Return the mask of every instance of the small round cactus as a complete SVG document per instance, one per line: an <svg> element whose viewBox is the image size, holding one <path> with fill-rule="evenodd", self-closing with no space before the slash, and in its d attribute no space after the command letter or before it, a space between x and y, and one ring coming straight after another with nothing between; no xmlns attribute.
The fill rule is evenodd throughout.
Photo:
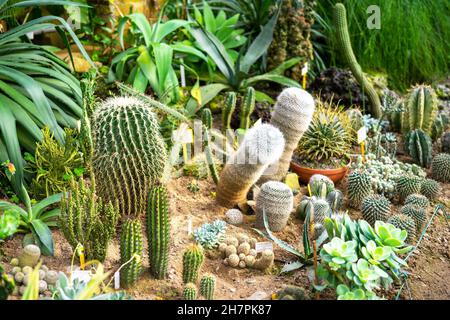
<svg viewBox="0 0 450 320"><path fill-rule="evenodd" d="M414 220L416 227L417 234L421 233L423 229L427 219L426 213L426 209L423 208L412 204L408 204L403 207L402 206L401 213L410 217Z"/></svg>
<svg viewBox="0 0 450 320"><path fill-rule="evenodd" d="M202 246L196 245L192 245L184 252L183 257L183 281L185 284L190 283L197 283L198 275L203 263L204 259L204 255Z"/></svg>
<svg viewBox="0 0 450 320"><path fill-rule="evenodd" d="M197 298L197 288L195 284L191 283L187 283L184 288L183 293L183 298L186 300L196 300Z"/></svg>
<svg viewBox="0 0 450 320"><path fill-rule="evenodd" d="M15 272L14 278L15 282L20 283L22 283L24 279L25 275L24 276L23 272L17 272L16 274Z"/></svg>
<svg viewBox="0 0 450 320"><path fill-rule="evenodd" d="M10 265L14 267L17 266L19 266L19 259L17 258L12 258L10 262Z"/></svg>
<svg viewBox="0 0 450 320"><path fill-rule="evenodd" d="M24 247L19 257L19 264L22 268L26 266L33 267L37 264L39 260L41 255L41 251L39 247L35 245L31 244Z"/></svg>
<svg viewBox="0 0 450 320"><path fill-rule="evenodd" d="M251 248L249 243L248 243L245 242L241 243L237 249L237 251L239 254L243 254L245 255L249 254Z"/></svg>
<svg viewBox="0 0 450 320"><path fill-rule="evenodd" d="M348 177L348 183L347 190L349 201L349 205L354 208L359 209L364 199L368 196L373 193L371 181L371 178L369 174L363 171L364 172L353 171Z"/></svg>
<svg viewBox="0 0 450 320"><path fill-rule="evenodd" d="M406 230L408 234L407 241L409 243L413 243L414 240L416 236L416 227L414 219L404 214L397 214L390 217L387 222L402 230Z"/></svg>
<svg viewBox="0 0 450 320"><path fill-rule="evenodd" d="M431 168L432 172L432 176L435 180L440 181L446 183L450 182L450 154L442 153L437 155L433 158Z"/></svg>
<svg viewBox="0 0 450 320"><path fill-rule="evenodd" d="M228 256L227 261L228 261L228 265L232 267L237 267L239 264L240 260L238 255L236 254L230 254L232 255Z"/></svg>
<svg viewBox="0 0 450 320"><path fill-rule="evenodd" d="M201 278L200 283L200 292L203 297L208 300L213 300L214 298L215 289L216 283L216 278L211 274L206 274Z"/></svg>
<svg viewBox="0 0 450 320"><path fill-rule="evenodd" d="M310 177L309 183L311 190L312 195L322 199L326 199L329 193L333 191L335 187L333 182L331 179L326 176L320 174L316 174Z"/></svg>
<svg viewBox="0 0 450 320"><path fill-rule="evenodd" d="M243 220L243 216L242 212L238 209L229 209L225 214L225 221L228 223L232 225L238 225L242 224Z"/></svg>
<svg viewBox="0 0 450 320"><path fill-rule="evenodd" d="M265 270L269 268L273 265L274 259L274 254L272 250L264 250L260 258L256 260L253 267L256 269L263 270Z"/></svg>
<svg viewBox="0 0 450 320"><path fill-rule="evenodd" d="M422 183L420 193L425 196L431 201L434 201L439 195L442 189L441 188L440 184L436 181L432 179L425 179Z"/></svg>
<svg viewBox="0 0 450 320"><path fill-rule="evenodd" d="M389 216L391 209L391 205L389 200L385 197L381 195L372 195L367 197L363 200L362 207L362 211L363 219L367 221L370 225L374 226L376 221L381 221L386 222Z"/></svg>
<svg viewBox="0 0 450 320"><path fill-rule="evenodd" d="M46 274L45 281L50 285L55 285L57 281L59 276L57 272L53 270L49 270Z"/></svg>
<svg viewBox="0 0 450 320"><path fill-rule="evenodd" d="M422 182L423 179L419 177L415 176L401 176L397 181L397 182L396 186L398 195L399 195L400 201L404 201L410 194L420 193Z"/></svg>
<svg viewBox="0 0 450 320"><path fill-rule="evenodd" d="M43 280L39 280L39 284L38 285L39 289L39 293L42 293L47 290L48 287L47 282L46 282Z"/></svg>
<svg viewBox="0 0 450 320"><path fill-rule="evenodd" d="M418 194L410 194L410 195L406 197L405 202L404 204L406 205L411 204L416 205L423 208L427 209L430 204L428 199L424 195Z"/></svg>
<svg viewBox="0 0 450 320"><path fill-rule="evenodd" d="M225 240L225 243L226 241L227 245L231 245L237 247L239 244L239 240L235 237L227 237Z"/></svg>

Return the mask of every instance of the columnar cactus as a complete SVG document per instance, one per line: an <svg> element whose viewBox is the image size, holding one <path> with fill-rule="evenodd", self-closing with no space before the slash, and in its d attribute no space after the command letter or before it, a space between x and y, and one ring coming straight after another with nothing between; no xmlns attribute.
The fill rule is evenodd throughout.
<svg viewBox="0 0 450 320"><path fill-rule="evenodd" d="M258 228L264 228L263 212L265 213L268 221L269 229L276 232L283 230L287 223L290 214L293 208L293 194L291 189L284 183L276 181L270 181L263 184L256 199L256 210L257 224Z"/></svg>
<svg viewBox="0 0 450 320"><path fill-rule="evenodd" d="M240 128L246 130L250 127L250 117L254 110L255 106L255 92L254 88L250 87L247 90L246 94L244 97L243 103L241 108L240 123Z"/></svg>
<svg viewBox="0 0 450 320"><path fill-rule="evenodd" d="M203 297L208 300L213 300L215 291L216 279L214 275L210 274L206 274L201 278L200 283L200 292Z"/></svg>
<svg viewBox="0 0 450 320"><path fill-rule="evenodd" d="M196 300L197 298L197 288L195 284L191 283L187 283L184 288L183 292L183 296L184 300Z"/></svg>
<svg viewBox="0 0 450 320"><path fill-rule="evenodd" d="M317 225L324 226L325 219L326 217L330 217L332 212L329 204L326 200L320 199L316 200L313 205L314 215L314 224Z"/></svg>
<svg viewBox="0 0 450 320"><path fill-rule="evenodd" d="M424 179L421 185L420 193L425 196L431 201L435 200L439 195L442 189L441 190L440 184L436 181L432 179Z"/></svg>
<svg viewBox="0 0 450 320"><path fill-rule="evenodd" d="M436 155L433 159L431 168L432 172L432 176L435 180L440 181L446 183L450 182L450 154L443 153Z"/></svg>
<svg viewBox="0 0 450 320"><path fill-rule="evenodd" d="M127 219L122 226L122 232L120 242L121 265L127 264L120 270L121 282L125 287L133 286L137 281L141 273L142 269L143 240L142 237L142 227L141 222L137 219Z"/></svg>
<svg viewBox="0 0 450 320"><path fill-rule="evenodd" d="M376 91L365 76L360 65L359 65L352 49L347 23L346 10L345 6L341 3L337 3L334 8L334 22L339 49L348 66L359 83L369 97L371 104L371 113L375 118L380 118L382 113L380 99Z"/></svg>
<svg viewBox="0 0 450 320"><path fill-rule="evenodd" d="M276 128L269 124L262 124L248 130L238 150L230 158L221 173L217 189L217 200L218 204L228 208L235 206L236 204L245 202L247 194L251 187L261 176L266 168L271 164L278 160L282 153L284 148L284 141L282 133Z"/></svg>
<svg viewBox="0 0 450 320"><path fill-rule="evenodd" d="M423 208L412 204L409 204L402 207L401 212L403 214L410 217L414 220L416 227L417 234L420 234L422 231L426 222L427 217L426 216L426 209Z"/></svg>
<svg viewBox="0 0 450 320"><path fill-rule="evenodd" d="M230 129L230 125L232 117L232 115L236 107L236 100L237 100L235 92L228 92L225 98L225 103L222 109L222 131L225 133L227 129Z"/></svg>
<svg viewBox="0 0 450 320"><path fill-rule="evenodd" d="M146 104L133 97L119 97L108 99L95 110L93 117L93 126L92 131L94 148L93 163L93 169L98 182L98 194L106 202L119 200L120 214L128 216L136 216L145 213L149 188L160 180L164 171L167 155L164 142L160 133L157 120L154 114Z"/></svg>
<svg viewBox="0 0 450 320"><path fill-rule="evenodd" d="M210 109L208 108L206 108L202 110L202 112L201 116L202 122L206 127L207 129L211 129L212 125L212 114Z"/></svg>
<svg viewBox="0 0 450 320"><path fill-rule="evenodd" d="M332 211L339 211L341 208L343 203L344 197L344 196L341 190L335 189L329 193L326 199L329 204Z"/></svg>
<svg viewBox="0 0 450 320"><path fill-rule="evenodd" d="M272 180L282 180L288 171L293 153L305 131L308 129L315 109L315 103L313 97L307 92L298 88L288 88L283 90L277 99L270 123L281 131L285 140L284 150L279 160L270 166L258 182L260 184Z"/></svg>
<svg viewBox="0 0 450 320"><path fill-rule="evenodd" d="M420 129L416 129L409 132L405 140L405 149L414 160L418 164L423 167L429 167L431 163L432 155L432 142L430 136L426 133Z"/></svg>
<svg viewBox="0 0 450 320"><path fill-rule="evenodd" d="M413 88L409 94L406 105L406 109L403 115L403 132L408 133L410 130L421 129L426 133L430 135L432 126L437 112L437 98L435 92L430 86L422 85L418 85L417 87Z"/></svg>
<svg viewBox="0 0 450 320"><path fill-rule="evenodd" d="M370 225L374 226L376 221L381 221L385 222L388 220L391 209L391 205L389 200L385 197L381 195L374 194L367 197L363 200L362 205L362 211L363 219L367 221Z"/></svg>
<svg viewBox="0 0 450 320"><path fill-rule="evenodd" d="M426 196L419 194L410 194L410 195L406 197L404 204L406 205L411 204L416 205L423 208L427 209L430 204L430 203Z"/></svg>
<svg viewBox="0 0 450 320"><path fill-rule="evenodd" d="M414 219L404 214L395 214L389 218L387 222L402 230L406 230L408 234L407 241L409 243L413 243L415 239L416 235L416 227Z"/></svg>
<svg viewBox="0 0 450 320"><path fill-rule="evenodd" d="M158 279L162 279L166 278L167 274L169 256L170 234L169 202L168 199L167 190L165 187L159 186L160 187L155 187L150 191L147 212L147 231L149 254L149 261L150 271L153 276Z"/></svg>
<svg viewBox="0 0 450 320"><path fill-rule="evenodd" d="M371 178L369 174L363 171L361 172L357 171L353 171L348 177L348 181L347 190L349 201L349 205L354 208L359 209L364 199L365 198L373 193L371 182Z"/></svg>
<svg viewBox="0 0 450 320"><path fill-rule="evenodd" d="M183 257L183 281L185 284L190 283L197 283L198 276L204 260L204 255L202 247L198 245L192 245L184 252Z"/></svg>
<svg viewBox="0 0 450 320"><path fill-rule="evenodd" d="M410 194L420 193L421 186L422 182L423 179L419 177L415 176L403 176L399 178L398 179L396 185L398 196L399 194L400 200L400 201L404 201Z"/></svg>

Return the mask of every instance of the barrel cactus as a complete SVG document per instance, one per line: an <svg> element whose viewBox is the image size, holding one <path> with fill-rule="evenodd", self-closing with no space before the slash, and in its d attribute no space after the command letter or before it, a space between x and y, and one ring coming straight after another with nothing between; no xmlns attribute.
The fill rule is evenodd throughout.
<svg viewBox="0 0 450 320"><path fill-rule="evenodd" d="M277 180L279 181L285 177L288 171L293 153L297 147L298 143L305 132L307 130L312 119L315 108L315 103L313 97L307 92L298 88L288 88L283 90L277 99L270 123L281 131L285 140L284 150L279 160L270 166L258 182L260 184L272 180Z"/></svg>
<svg viewBox="0 0 450 320"><path fill-rule="evenodd" d="M33 267L38 263L41 256L41 251L39 247L33 244L30 244L25 246L19 256L19 266L23 268L24 267L26 266Z"/></svg>
<svg viewBox="0 0 450 320"><path fill-rule="evenodd" d="M282 230L286 225L290 214L293 208L293 194L291 189L284 183L277 181L268 181L261 186L261 189L256 199L256 206L257 226L262 229L264 226L263 214L265 213L268 221L269 229L276 232Z"/></svg>
<svg viewBox="0 0 450 320"><path fill-rule="evenodd" d="M374 194L367 197L363 200L362 205L362 211L363 219L367 221L370 225L374 226L376 221L381 221L385 222L388 220L391 209L391 204L389 200L385 197L381 195Z"/></svg>
<svg viewBox="0 0 450 320"><path fill-rule="evenodd" d="M284 149L284 139L282 133L276 128L269 124L261 124L248 130L238 150L230 158L221 173L217 189L217 201L219 205L230 208L237 204L245 202L247 194L251 187L262 175L267 167L279 159Z"/></svg>
<svg viewBox="0 0 450 320"><path fill-rule="evenodd" d="M133 286L137 281L141 273L142 269L143 240L142 237L142 227L141 222L137 219L127 219L122 226L122 232L120 242L121 265L127 264L120 270L121 282L125 287Z"/></svg>
<svg viewBox="0 0 450 320"><path fill-rule="evenodd" d="M299 219L303 221L306 217L308 211L312 210L314 204L317 200L316 196L309 197L305 195L301 199L296 209L296 214Z"/></svg>
<svg viewBox="0 0 450 320"><path fill-rule="evenodd" d="M437 98L434 90L429 86L423 85L419 85L411 89L407 99L406 109L403 115L403 132L406 133L412 130L421 129L430 136L432 125L436 116L437 108Z"/></svg>
<svg viewBox="0 0 450 320"><path fill-rule="evenodd" d="M153 188L150 192L147 211L147 231L149 254L149 262L151 274L158 279L162 279L166 278L167 274L169 255L170 233L169 202L166 188L162 186L158 186Z"/></svg>
<svg viewBox="0 0 450 320"><path fill-rule="evenodd" d="M121 215L136 216L145 213L148 191L151 186L160 180L164 171L167 155L164 142L160 133L157 119L149 106L134 97L115 97L107 100L98 107L93 115L93 125L92 132L94 148L94 152L92 161L94 174L97 179L98 194L106 203L119 201Z"/></svg>
<svg viewBox="0 0 450 320"><path fill-rule="evenodd" d="M342 207L343 202L344 198L342 191L335 189L328 194L326 199L330 206L332 211L339 211Z"/></svg>
<svg viewBox="0 0 450 320"><path fill-rule="evenodd" d="M313 205L314 215L314 224L324 226L325 219L326 217L330 217L332 212L329 203L325 200L321 199L317 199L317 201L315 201Z"/></svg>
<svg viewBox="0 0 450 320"><path fill-rule="evenodd" d="M406 230L408 234L407 241L409 243L413 243L415 239L416 235L416 227L414 219L404 214L395 214L389 218L387 222L402 230Z"/></svg>
<svg viewBox="0 0 450 320"><path fill-rule="evenodd" d="M417 234L420 234L422 231L426 222L427 217L426 214L426 209L423 208L412 204L409 204L402 207L401 212L403 214L410 217L414 220L416 227Z"/></svg>
<svg viewBox="0 0 450 320"><path fill-rule="evenodd" d="M432 172L432 176L435 180L440 181L446 183L450 182L450 154L443 153L436 155L433 159L431 168Z"/></svg>
<svg viewBox="0 0 450 320"><path fill-rule="evenodd" d="M204 259L204 255L202 246L196 245L192 245L184 252L183 257L183 281L185 284L190 283L196 283L198 278L199 272L202 266Z"/></svg>
<svg viewBox="0 0 450 320"><path fill-rule="evenodd" d="M403 176L399 178L398 179L396 185L398 196L399 194L400 200L400 201L404 201L410 194L420 193L421 186L422 182L423 179L419 177L415 176Z"/></svg>
<svg viewBox="0 0 450 320"><path fill-rule="evenodd" d="M333 191L335 187L333 181L329 178L325 176L318 174L316 174L310 177L309 183L312 195L317 197L319 198L326 199L329 193Z"/></svg>
<svg viewBox="0 0 450 320"><path fill-rule="evenodd" d="M430 136L421 129L416 129L409 132L406 137L405 144L405 149L413 159L416 163L423 167L429 167L431 163L432 155L432 142Z"/></svg>
<svg viewBox="0 0 450 320"><path fill-rule="evenodd" d="M432 179L424 179L421 185L420 193L425 196L431 201L435 200L438 197L442 190L440 184L436 181Z"/></svg>
<svg viewBox="0 0 450 320"><path fill-rule="evenodd" d="M197 298L197 288L195 284L191 283L187 283L184 288L183 292L183 296L184 300L196 300Z"/></svg>
<svg viewBox="0 0 450 320"><path fill-rule="evenodd" d="M406 205L411 204L416 205L423 208L427 209L430 204L430 203L427 197L423 195L419 194L410 194L410 195L406 197L404 204Z"/></svg>
<svg viewBox="0 0 450 320"><path fill-rule="evenodd" d="M348 181L347 190L349 201L349 205L354 208L359 209L364 199L365 198L373 193L371 182L371 178L369 174L363 171L353 171L348 177Z"/></svg>
<svg viewBox="0 0 450 320"><path fill-rule="evenodd" d="M201 278L200 283L200 292L203 297L208 300L213 300L214 298L215 289L216 283L216 279L214 275L210 274L206 274Z"/></svg>

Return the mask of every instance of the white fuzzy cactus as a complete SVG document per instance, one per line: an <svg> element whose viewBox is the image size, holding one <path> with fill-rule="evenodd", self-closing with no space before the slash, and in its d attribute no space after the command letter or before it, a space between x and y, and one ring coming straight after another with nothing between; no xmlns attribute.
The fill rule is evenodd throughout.
<svg viewBox="0 0 450 320"><path fill-rule="evenodd" d="M230 158L222 171L217 190L217 201L219 205L230 208L237 204L245 202L247 194L251 187L261 176L268 166L278 160L283 152L285 143L282 133L276 128L269 124L262 124L248 130L239 148Z"/></svg>
<svg viewBox="0 0 450 320"><path fill-rule="evenodd" d="M313 116L315 105L313 97L307 92L299 88L291 88L284 89L278 97L270 123L281 131L285 139L285 145L283 153L278 161L269 167L258 182L261 184L270 180L275 180L279 181L287 174L292 156L293 152L297 147L299 141L304 133L308 128Z"/></svg>
<svg viewBox="0 0 450 320"><path fill-rule="evenodd" d="M256 223L258 228L264 228L263 212L266 214L270 230L277 232L282 230L286 225L290 214L293 208L293 194L291 189L284 183L276 181L270 181L263 184L256 200L256 216L257 218Z"/></svg>

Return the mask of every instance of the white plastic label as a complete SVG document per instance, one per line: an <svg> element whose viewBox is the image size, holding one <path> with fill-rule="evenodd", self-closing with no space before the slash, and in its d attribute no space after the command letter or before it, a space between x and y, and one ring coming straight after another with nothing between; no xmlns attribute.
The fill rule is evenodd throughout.
<svg viewBox="0 0 450 320"><path fill-rule="evenodd" d="M366 126L365 128L364 126L360 128L357 132L357 140L358 144L359 144L366 140L367 136L367 131Z"/></svg>
<svg viewBox="0 0 450 320"><path fill-rule="evenodd" d="M114 273L114 289L116 289L116 290L120 288L120 271L118 271Z"/></svg>
<svg viewBox="0 0 450 320"><path fill-rule="evenodd" d="M86 270L76 270L72 272L72 280L79 279L79 281L85 282L86 283L90 281L92 277L92 275L90 271Z"/></svg>
<svg viewBox="0 0 450 320"><path fill-rule="evenodd" d="M270 250L273 251L273 246L271 242L257 242L255 245L256 252L262 252L266 250Z"/></svg>
<svg viewBox="0 0 450 320"><path fill-rule="evenodd" d="M305 64L301 71L301 75L304 76L308 73L308 63L305 63Z"/></svg>

